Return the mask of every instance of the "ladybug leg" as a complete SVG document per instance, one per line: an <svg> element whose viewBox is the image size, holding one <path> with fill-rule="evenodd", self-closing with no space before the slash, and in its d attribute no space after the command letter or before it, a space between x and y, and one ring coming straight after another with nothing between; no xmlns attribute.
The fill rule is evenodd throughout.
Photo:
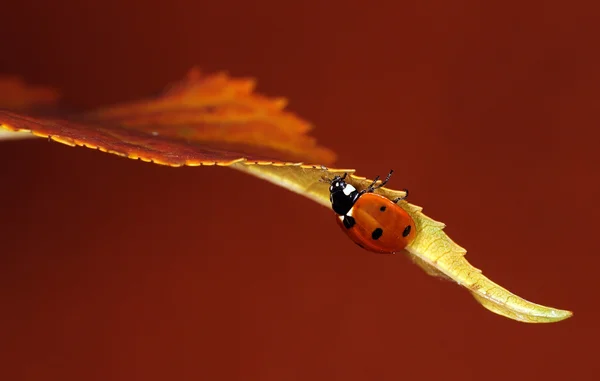
<svg viewBox="0 0 600 381"><path fill-rule="evenodd" d="M397 203L400 201L404 200L408 197L409 191L408 193L408 189L404 188L403 190L405 193L405 195L404 196L393 199L392 202Z"/></svg>
<svg viewBox="0 0 600 381"><path fill-rule="evenodd" d="M374 187L373 186L373 190L380 188L387 184L391 177L393 173L393 170L390 170L389 174L387 176L383 182L382 180L382 183Z"/></svg>
<svg viewBox="0 0 600 381"><path fill-rule="evenodd" d="M380 184L376 185L375 185L379 179L380 177L381 176L377 176L370 186L362 193L368 192L372 192L386 185L390 179L393 173L393 170L391 170L385 179Z"/></svg>
<svg viewBox="0 0 600 381"><path fill-rule="evenodd" d="M359 194L361 195L367 193L373 192L376 188L375 189L375 184L376 184L380 177L379 175L377 176L376 176L372 183L366 188L360 191Z"/></svg>
<svg viewBox="0 0 600 381"><path fill-rule="evenodd" d="M375 185L379 180L380 176L378 176L380 175L376 176L372 183L371 183L367 189L369 189L371 192L374 188L375 190Z"/></svg>

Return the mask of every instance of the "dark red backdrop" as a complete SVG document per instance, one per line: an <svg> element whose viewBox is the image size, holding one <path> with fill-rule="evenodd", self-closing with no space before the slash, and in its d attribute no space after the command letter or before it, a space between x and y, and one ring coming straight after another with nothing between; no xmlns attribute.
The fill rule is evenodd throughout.
<svg viewBox="0 0 600 381"><path fill-rule="evenodd" d="M360 250L341 234L328 210L282 189L243 174L220 168L166 168L39 140L0 144L0 259L0 378L4 380L267 380L566 379L592 379L597 369L598 315L598 154L598 11L576 2L503 2L502 6L473 1L391 1L387 2L303 1L103 1L64 0L6 4L2 11L1 71L62 89L67 103L78 109L133 99L153 93L197 63L209 71L227 69L234 75L256 76L262 93L289 96L292 110L318 125L314 135L341 155L338 164L370 177L397 169L392 187L411 189L411 201L448 226L450 236L469 250L468 259L496 281L531 301L576 311L573 320L553 325L526 325L504 319L481 308L460 287L428 277L401 256L376 256Z"/></svg>

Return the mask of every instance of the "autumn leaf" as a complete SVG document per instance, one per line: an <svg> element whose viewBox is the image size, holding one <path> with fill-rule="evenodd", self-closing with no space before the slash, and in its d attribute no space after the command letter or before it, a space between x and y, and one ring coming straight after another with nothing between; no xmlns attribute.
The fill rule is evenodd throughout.
<svg viewBox="0 0 600 381"><path fill-rule="evenodd" d="M241 161L265 163L310 161L326 164L332 162L335 156L331 150L318 146L315 139L306 134L313 126L284 109L287 100L280 98L268 98L252 93L256 83L250 79L232 79L224 73L203 77L198 70L192 70L184 80L169 86L161 96L128 104L106 108L79 115L68 115L61 118L37 118L26 114L0 110L0 122L4 128L15 131L30 131L36 135L72 146L83 146L135 159L173 166L226 165Z"/></svg>
<svg viewBox="0 0 600 381"><path fill-rule="evenodd" d="M11 131L24 131L72 146L84 146L130 158L172 166L221 165L253 175L302 195L330 209L328 184L322 178L349 173L348 182L360 190L368 186L372 181L355 175L353 169L337 169L325 168L336 158L332 151L318 145L314 139L306 134L311 130L310 124L284 109L287 102L282 98L270 98L254 93L255 83L252 79L234 79L223 73L205 76L193 69L185 79L170 86L160 96L136 102L99 109L92 112L55 118L32 115L30 106L52 99L51 93L27 88L22 82L13 82L12 89L23 100L4 103L6 107L0 110L0 126ZM443 231L445 225L424 215L419 207L402 200L397 204L409 213L415 221L416 238L406 249L407 255L430 275L442 277L453 281L466 288L480 304L492 312L521 322L538 323L556 322L572 316L572 312L534 304L512 293L491 281L465 259L466 250L455 243ZM380 187L377 192L391 199L404 196L404 192ZM11 86L3 86L0 80L0 101L10 98Z"/></svg>

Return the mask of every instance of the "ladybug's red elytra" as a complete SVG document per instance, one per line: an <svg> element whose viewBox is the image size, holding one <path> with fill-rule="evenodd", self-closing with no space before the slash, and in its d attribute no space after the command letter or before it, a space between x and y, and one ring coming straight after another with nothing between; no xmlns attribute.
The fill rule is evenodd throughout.
<svg viewBox="0 0 600 381"><path fill-rule="evenodd" d="M342 176L336 176L330 180L330 199L333 210L336 214L338 224L351 239L354 243L367 250L378 253L395 253L401 251L415 238L416 232L414 221L408 213L396 203L407 197L409 191L405 190L406 195L393 200L373 192L377 189L382 187L390 180L393 169L382 183L376 185L379 178L378 175L371 185L363 190L359 191L353 186L345 181L347 173Z"/></svg>

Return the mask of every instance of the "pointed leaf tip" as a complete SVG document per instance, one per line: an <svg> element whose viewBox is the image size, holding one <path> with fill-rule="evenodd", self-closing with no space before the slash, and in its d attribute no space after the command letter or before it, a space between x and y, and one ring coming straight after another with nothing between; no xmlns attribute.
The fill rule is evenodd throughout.
<svg viewBox="0 0 600 381"><path fill-rule="evenodd" d="M445 234L443 225L418 211L412 214L418 232L417 237L406 249L410 255L417 257L426 271L431 268L469 290L475 299L483 306L490 311L517 321L532 323L545 323L556 322L572 317L572 312L544 306L530 302L514 294L490 280L478 269L472 266L465 258L466 250L455 243ZM432 271L427 272L432 275Z"/></svg>

